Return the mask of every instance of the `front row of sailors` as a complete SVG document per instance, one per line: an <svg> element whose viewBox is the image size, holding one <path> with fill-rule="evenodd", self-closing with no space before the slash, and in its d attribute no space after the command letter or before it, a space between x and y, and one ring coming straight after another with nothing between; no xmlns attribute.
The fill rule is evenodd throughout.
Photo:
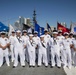
<svg viewBox="0 0 76 75"><path fill-rule="evenodd" d="M19 30L17 30L15 34L15 31L12 31L11 37L10 35L9 38L7 38L5 32L1 32L0 43L0 68L3 64L3 58L4 56L6 60L7 66L10 66L9 56L9 52L11 52L11 60L13 63L14 61L13 68L17 67L19 62L18 59L18 55L20 59L20 63L22 67L25 67L25 59L28 63L29 61L29 67L35 67L36 62L34 61L38 60L37 65L38 63L38 67L39 67L43 64L42 63L46 66L44 67L48 67L48 63L52 64L51 65L51 68L53 68L56 64L58 68L60 68L62 63L63 67L64 68L68 66L69 69L71 69L72 64L73 60L76 67L75 54L76 54L75 50L76 52L76 40L72 37L73 38L69 38L69 33L65 32L63 37L60 30L59 34L58 36L58 32L55 30L53 33L53 37L49 37L51 36L49 35L47 30L45 30L45 34L40 36L40 39L37 35L38 32L36 31L34 32L34 36L33 34L29 34L29 36L27 36L27 31L25 30L23 30L23 37L21 31ZM74 51L71 51L72 50Z"/></svg>

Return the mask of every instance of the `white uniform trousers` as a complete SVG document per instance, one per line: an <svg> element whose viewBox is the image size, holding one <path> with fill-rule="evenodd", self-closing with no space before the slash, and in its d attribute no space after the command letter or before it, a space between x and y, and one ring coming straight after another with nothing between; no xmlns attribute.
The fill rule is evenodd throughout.
<svg viewBox="0 0 76 75"><path fill-rule="evenodd" d="M67 50L63 49L63 62L64 66L72 67L71 66L71 50L69 49L65 49Z"/></svg>
<svg viewBox="0 0 76 75"><path fill-rule="evenodd" d="M74 64L74 62L75 52L73 48L71 48L71 52L72 64Z"/></svg>
<svg viewBox="0 0 76 75"><path fill-rule="evenodd" d="M10 64L9 59L9 53L7 48L4 50L0 48L0 68L3 64L3 57L5 57L7 66L11 66L10 65L9 62Z"/></svg>
<svg viewBox="0 0 76 75"><path fill-rule="evenodd" d="M48 63L50 63L50 48L51 47L47 46L47 53Z"/></svg>
<svg viewBox="0 0 76 75"><path fill-rule="evenodd" d="M23 51L25 52L23 52L24 54L24 62L25 60L26 49L25 47Z"/></svg>
<svg viewBox="0 0 76 75"><path fill-rule="evenodd" d="M11 55L11 60L13 63L14 59L14 46L12 45L10 45Z"/></svg>
<svg viewBox="0 0 76 75"><path fill-rule="evenodd" d="M60 57L62 58L60 58L62 65L63 63L63 58L64 60L63 55L64 57L63 52L63 46L60 46Z"/></svg>
<svg viewBox="0 0 76 75"><path fill-rule="evenodd" d="M25 53L26 57L25 58L28 63L29 61L29 56L27 47Z"/></svg>
<svg viewBox="0 0 76 75"><path fill-rule="evenodd" d="M60 67L61 67L60 55L60 51L56 49L52 49L51 47L51 62L52 66L55 66L55 63L57 62L57 66ZM56 57L56 62L55 61L55 55Z"/></svg>
<svg viewBox="0 0 76 75"><path fill-rule="evenodd" d="M25 59L28 63L29 61L29 57L27 48L24 48L24 61Z"/></svg>
<svg viewBox="0 0 76 75"><path fill-rule="evenodd" d="M25 64L24 57L24 53L23 49L21 49L15 48L14 51L15 55L14 66L17 66L18 64L18 54L20 56L20 60L21 66L24 66Z"/></svg>
<svg viewBox="0 0 76 75"><path fill-rule="evenodd" d="M45 67L46 66L48 66L47 53L47 52L46 48L41 48L39 49L38 58L38 66L41 66L42 60L44 60ZM44 59L42 59L42 58L43 58Z"/></svg>
<svg viewBox="0 0 76 75"><path fill-rule="evenodd" d="M35 48L33 47L29 48L28 48L29 60L29 65L31 66L35 66Z"/></svg>
<svg viewBox="0 0 76 75"><path fill-rule="evenodd" d="M74 66L76 66L76 51L74 51L73 56Z"/></svg>

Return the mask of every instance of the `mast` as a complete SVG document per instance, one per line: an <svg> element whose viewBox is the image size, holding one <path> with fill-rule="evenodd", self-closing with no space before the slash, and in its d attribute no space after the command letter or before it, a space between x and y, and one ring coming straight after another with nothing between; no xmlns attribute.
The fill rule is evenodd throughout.
<svg viewBox="0 0 76 75"><path fill-rule="evenodd" d="M33 23L37 23L36 16L37 15L35 9L33 12Z"/></svg>

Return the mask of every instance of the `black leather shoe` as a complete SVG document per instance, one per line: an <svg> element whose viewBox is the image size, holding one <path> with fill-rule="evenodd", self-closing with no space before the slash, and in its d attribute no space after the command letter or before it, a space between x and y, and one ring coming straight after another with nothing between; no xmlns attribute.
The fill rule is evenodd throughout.
<svg viewBox="0 0 76 75"><path fill-rule="evenodd" d="M57 67L60 69L62 67Z"/></svg>
<svg viewBox="0 0 76 75"><path fill-rule="evenodd" d="M44 67L48 68L48 66L46 66Z"/></svg>
<svg viewBox="0 0 76 75"><path fill-rule="evenodd" d="M30 69L32 66L29 66Z"/></svg>
<svg viewBox="0 0 76 75"><path fill-rule="evenodd" d="M53 68L53 66L50 67Z"/></svg>
<svg viewBox="0 0 76 75"><path fill-rule="evenodd" d="M13 68L16 68L14 65Z"/></svg>
<svg viewBox="0 0 76 75"><path fill-rule="evenodd" d="M26 66L21 66L24 67Z"/></svg>
<svg viewBox="0 0 76 75"><path fill-rule="evenodd" d="M38 65L37 67L42 67Z"/></svg>
<svg viewBox="0 0 76 75"><path fill-rule="evenodd" d="M33 66L31 67L35 68L35 66Z"/></svg>

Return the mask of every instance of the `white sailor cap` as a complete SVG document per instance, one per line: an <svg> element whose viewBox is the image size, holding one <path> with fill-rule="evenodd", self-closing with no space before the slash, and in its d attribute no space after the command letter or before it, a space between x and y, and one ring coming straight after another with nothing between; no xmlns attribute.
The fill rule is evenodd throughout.
<svg viewBox="0 0 76 75"><path fill-rule="evenodd" d="M18 33L21 33L21 31L19 30L15 31Z"/></svg>
<svg viewBox="0 0 76 75"><path fill-rule="evenodd" d="M69 35L73 35L73 32L70 32Z"/></svg>
<svg viewBox="0 0 76 75"><path fill-rule="evenodd" d="M1 31L0 33L2 34L6 34L6 32L5 31Z"/></svg>
<svg viewBox="0 0 76 75"><path fill-rule="evenodd" d="M42 35L39 37L44 37L46 35Z"/></svg>
<svg viewBox="0 0 76 75"><path fill-rule="evenodd" d="M65 32L64 35L69 35L69 33L67 32Z"/></svg>
<svg viewBox="0 0 76 75"><path fill-rule="evenodd" d="M15 34L15 30L12 30L12 34L14 32Z"/></svg>
<svg viewBox="0 0 76 75"><path fill-rule="evenodd" d="M53 34L58 34L57 30L55 30L54 29Z"/></svg>
<svg viewBox="0 0 76 75"><path fill-rule="evenodd" d="M48 32L48 30L46 29L43 30L46 32Z"/></svg>
<svg viewBox="0 0 76 75"><path fill-rule="evenodd" d="M29 34L29 36L33 36L33 34Z"/></svg>
<svg viewBox="0 0 76 75"><path fill-rule="evenodd" d="M34 34L38 34L38 32L36 31L34 31Z"/></svg>
<svg viewBox="0 0 76 75"><path fill-rule="evenodd" d="M25 31L27 34L27 30L23 30L23 34Z"/></svg>
<svg viewBox="0 0 76 75"><path fill-rule="evenodd" d="M62 33L62 30L58 30L58 32Z"/></svg>

